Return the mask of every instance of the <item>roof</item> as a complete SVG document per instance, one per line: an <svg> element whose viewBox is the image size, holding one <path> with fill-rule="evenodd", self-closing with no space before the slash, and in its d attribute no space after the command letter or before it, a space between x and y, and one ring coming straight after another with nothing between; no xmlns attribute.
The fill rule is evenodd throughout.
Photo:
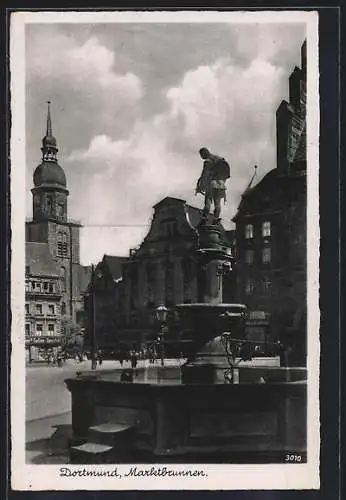
<svg viewBox="0 0 346 500"><path fill-rule="evenodd" d="M67 183L65 173L63 169L59 164L52 161L43 161L35 170L33 176L33 180L35 187L50 185L55 186L66 188Z"/></svg>
<svg viewBox="0 0 346 500"><path fill-rule="evenodd" d="M108 255L104 254L103 261L107 266L112 276L113 280L116 280L122 277L122 265L129 260L128 257L124 257Z"/></svg>
<svg viewBox="0 0 346 500"><path fill-rule="evenodd" d="M247 214L262 213L276 211L281 211L287 204L288 200L292 197L292 193L298 193L306 187L306 179L297 172L293 172L290 174L282 174L276 167L263 177L260 182L250 189L244 192L236 214L232 220L235 222L243 215Z"/></svg>
<svg viewBox="0 0 346 500"><path fill-rule="evenodd" d="M26 266L29 266L29 274L34 275L40 275L45 276L49 275L53 277L60 277L60 270L59 266L53 259L49 251L48 243L26 242L26 249L25 256Z"/></svg>
<svg viewBox="0 0 346 500"><path fill-rule="evenodd" d="M171 203L178 204L184 204L186 203L185 200L173 197L166 197L153 206L153 208L166 204L173 204Z"/></svg>

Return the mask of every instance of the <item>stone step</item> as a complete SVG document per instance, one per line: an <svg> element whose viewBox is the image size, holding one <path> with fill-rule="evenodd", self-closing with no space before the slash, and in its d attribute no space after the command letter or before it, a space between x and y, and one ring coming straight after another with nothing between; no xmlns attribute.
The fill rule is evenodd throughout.
<svg viewBox="0 0 346 500"><path fill-rule="evenodd" d="M80 445L72 446L70 449L70 456L71 462L76 464L81 463L89 464L104 463L112 463L114 458L114 450L113 446L111 446L93 442L87 442Z"/></svg>
<svg viewBox="0 0 346 500"><path fill-rule="evenodd" d="M91 426L88 433L89 441L105 445L114 446L118 449L122 448L131 447L131 443L135 433L135 427L132 425L120 423L107 422L100 424Z"/></svg>

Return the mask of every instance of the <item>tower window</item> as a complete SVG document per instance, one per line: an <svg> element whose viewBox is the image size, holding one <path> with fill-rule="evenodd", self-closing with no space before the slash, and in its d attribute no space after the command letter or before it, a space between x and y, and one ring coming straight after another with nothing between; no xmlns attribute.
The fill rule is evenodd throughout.
<svg viewBox="0 0 346 500"><path fill-rule="evenodd" d="M253 264L254 260L254 250L250 249L249 249L245 251L245 262L248 264Z"/></svg>
<svg viewBox="0 0 346 500"><path fill-rule="evenodd" d="M62 291L65 292L66 290L66 268L63 266L62 265L60 272L61 272L62 286Z"/></svg>
<svg viewBox="0 0 346 500"><path fill-rule="evenodd" d="M253 280L249 279L246 283L245 286L245 292L248 296L249 295L253 294L255 287L255 282Z"/></svg>
<svg viewBox="0 0 346 500"><path fill-rule="evenodd" d="M63 217L64 215L64 204L62 203L58 203L57 208L57 213L58 217Z"/></svg>
<svg viewBox="0 0 346 500"><path fill-rule="evenodd" d="M57 236L57 255L61 257L66 257L68 252L67 251L67 237L66 233L59 232Z"/></svg>
<svg viewBox="0 0 346 500"><path fill-rule="evenodd" d="M253 237L253 225L251 224L247 224L245 227L245 238L248 239L252 239Z"/></svg>
<svg viewBox="0 0 346 500"><path fill-rule="evenodd" d="M53 200L51 196L48 196L47 199L47 215L51 215L52 214Z"/></svg>
<svg viewBox="0 0 346 500"><path fill-rule="evenodd" d="M271 222L269 221L264 221L262 224L262 235L263 237L267 237L271 236Z"/></svg>
<svg viewBox="0 0 346 500"><path fill-rule="evenodd" d="M267 264L271 262L271 248L269 247L264 247L262 251L262 262L265 264Z"/></svg>

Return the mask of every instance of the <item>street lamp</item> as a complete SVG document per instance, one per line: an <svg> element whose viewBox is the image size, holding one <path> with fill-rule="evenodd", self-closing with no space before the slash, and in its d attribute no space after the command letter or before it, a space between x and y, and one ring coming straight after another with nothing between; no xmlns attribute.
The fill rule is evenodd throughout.
<svg viewBox="0 0 346 500"><path fill-rule="evenodd" d="M90 296L89 294L91 305L90 303L91 309L91 329L90 327L91 333L91 366L92 370L95 370L97 366L96 359L96 350L97 346L96 341L96 308L95 285L95 269L93 264L91 267L91 285Z"/></svg>
<svg viewBox="0 0 346 500"><path fill-rule="evenodd" d="M160 325L160 331L158 339L160 347L160 349L161 365L164 366L164 355L165 357L164 348L164 343L163 339L164 333L164 328L166 323L168 310L164 305L159 305L155 310L156 318Z"/></svg>

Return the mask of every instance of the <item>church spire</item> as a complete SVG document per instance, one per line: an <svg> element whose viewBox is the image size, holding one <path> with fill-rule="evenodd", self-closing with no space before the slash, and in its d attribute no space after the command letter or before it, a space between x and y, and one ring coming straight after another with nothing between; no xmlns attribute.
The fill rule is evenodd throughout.
<svg viewBox="0 0 346 500"><path fill-rule="evenodd" d="M47 124L46 133L46 137L52 137L52 129L51 114L50 107L51 101L47 101L48 108L47 115Z"/></svg>
<svg viewBox="0 0 346 500"><path fill-rule="evenodd" d="M48 108L47 113L47 117L46 134L42 141L42 149L41 147L42 155L42 162L52 162L57 163L57 155L58 149L56 140L52 133L52 126L51 111L50 107L51 101L47 101Z"/></svg>

